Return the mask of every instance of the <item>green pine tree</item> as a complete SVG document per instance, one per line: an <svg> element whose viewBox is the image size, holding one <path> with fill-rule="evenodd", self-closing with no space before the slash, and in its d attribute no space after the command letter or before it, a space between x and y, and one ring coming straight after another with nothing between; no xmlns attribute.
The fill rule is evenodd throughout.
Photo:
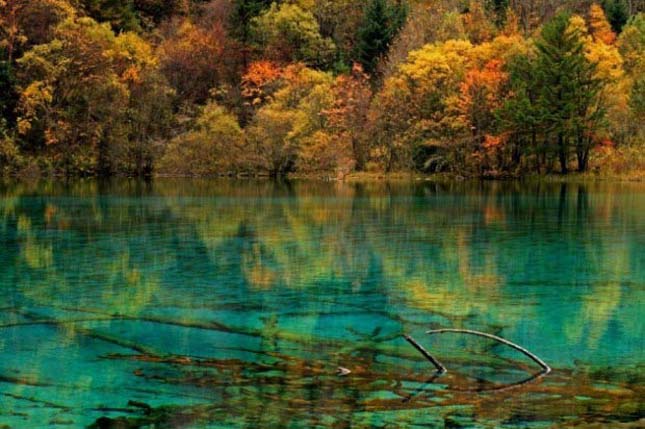
<svg viewBox="0 0 645 429"><path fill-rule="evenodd" d="M233 9L229 21L230 31L232 36L237 38L241 42L245 43L249 42L251 35L251 21L261 13L265 9L271 5L272 0L234 0Z"/></svg>
<svg viewBox="0 0 645 429"><path fill-rule="evenodd" d="M141 29L140 24L133 0L83 0L82 3L85 10L92 18L99 22L109 22L115 31L137 31Z"/></svg>
<svg viewBox="0 0 645 429"><path fill-rule="evenodd" d="M586 59L580 33L569 31L569 14L561 13L544 26L540 37L536 44L538 53L536 68L536 74L540 87L539 102L543 111L548 112L543 125L547 133L555 136L556 141L555 150L559 159L561 172L567 174L570 155L575 151L579 171L585 171L588 163L588 156L592 143L593 132L600 126L605 113L600 100L600 93L604 83L594 77L596 67Z"/></svg>
<svg viewBox="0 0 645 429"><path fill-rule="evenodd" d="M501 27L506 20L506 14L509 7L509 0L487 0L486 5L486 9L494 16L496 25Z"/></svg>
<svg viewBox="0 0 645 429"><path fill-rule="evenodd" d="M602 6L614 32L618 34L622 31L622 29L627 22L629 18L629 14L628 7L625 0L605 0L602 2Z"/></svg>
<svg viewBox="0 0 645 429"><path fill-rule="evenodd" d="M358 30L357 39L356 54L355 54L357 61L361 63L366 71L373 75L376 71L378 62L388 51L391 43L403 25L407 15L407 7L403 4L399 3L392 5L385 0L371 0L367 8L362 24Z"/></svg>
<svg viewBox="0 0 645 429"><path fill-rule="evenodd" d="M518 55L510 60L507 68L509 75L510 90L514 94L497 113L503 128L511 134L510 140L514 147L514 164L518 166L522 155L532 156L535 161L536 173L541 174L546 162L547 152L542 127L546 114L540 101L540 83L537 78L536 63L529 55Z"/></svg>
<svg viewBox="0 0 645 429"><path fill-rule="evenodd" d="M15 123L15 110L16 104L19 98L16 92L16 84L12 66L8 60L4 49L0 49L0 123L7 127L12 127Z"/></svg>

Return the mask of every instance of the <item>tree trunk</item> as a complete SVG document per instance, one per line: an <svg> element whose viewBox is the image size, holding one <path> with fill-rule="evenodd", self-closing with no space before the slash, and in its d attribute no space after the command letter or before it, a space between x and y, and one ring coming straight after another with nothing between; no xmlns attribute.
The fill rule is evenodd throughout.
<svg viewBox="0 0 645 429"><path fill-rule="evenodd" d="M587 170L588 164L589 149L588 148L584 148L580 150L579 150L577 156L578 154L578 171L580 172L584 172Z"/></svg>
<svg viewBox="0 0 645 429"><path fill-rule="evenodd" d="M531 150L535 151L536 166L536 170L538 175L541 174L541 167L540 152L537 147L537 134L535 130L535 129L532 130L531 139Z"/></svg>
<svg viewBox="0 0 645 429"><path fill-rule="evenodd" d="M578 172L586 172L588 165L589 149L590 145L589 144L584 137L579 137L576 151L578 164Z"/></svg>
<svg viewBox="0 0 645 429"><path fill-rule="evenodd" d="M356 163L355 168L356 171L362 171L365 167L365 160L363 154L363 148L361 147L361 143L359 139L353 136L352 137L352 148L354 159Z"/></svg>
<svg viewBox="0 0 645 429"><path fill-rule="evenodd" d="M521 154L522 156L521 146L519 142L515 141L513 144L512 155L512 168L517 167L520 165L521 161Z"/></svg>
<svg viewBox="0 0 645 429"><path fill-rule="evenodd" d="M567 155L564 137L561 132L558 136L558 144L559 158L561 170L561 174L568 174L567 159Z"/></svg>

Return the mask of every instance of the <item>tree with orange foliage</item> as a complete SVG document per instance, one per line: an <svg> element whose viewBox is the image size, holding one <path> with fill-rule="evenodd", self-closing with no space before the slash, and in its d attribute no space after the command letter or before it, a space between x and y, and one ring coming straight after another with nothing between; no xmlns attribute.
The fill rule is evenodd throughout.
<svg viewBox="0 0 645 429"><path fill-rule="evenodd" d="M204 103L209 97L209 91L225 80L226 74L224 70L227 44L226 33L222 22L214 22L210 28L203 28L188 20L184 20L174 30L172 35L161 43L158 49L158 54L162 71L170 83L175 89L179 98L185 102Z"/></svg>
<svg viewBox="0 0 645 429"><path fill-rule="evenodd" d="M363 136L363 131L367 118L372 93L369 83L369 76L365 74L361 65L355 62L350 75L341 75L336 78L332 88L334 96L333 106L323 112L328 122L327 127L336 140L342 142L341 146L350 146L356 170L361 170L365 167L369 154L369 149Z"/></svg>
<svg viewBox="0 0 645 429"><path fill-rule="evenodd" d="M462 20L464 28L472 43L481 43L492 39L495 34L495 26L488 16L482 2L471 0L468 7L468 11L462 16Z"/></svg>
<svg viewBox="0 0 645 429"><path fill-rule="evenodd" d="M610 45L614 43L616 39L616 35L612 30L611 26L607 19L602 7L595 3L591 5L589 13L589 24L591 28L591 34L595 41L600 41L608 45Z"/></svg>
<svg viewBox="0 0 645 429"><path fill-rule="evenodd" d="M480 69L476 68L469 71L460 87L460 95L458 106L463 119L472 132L473 152L474 156L481 156L485 158L490 154L500 155L504 140L498 134L499 125L495 113L504 105L509 75L504 70L504 62L499 59L492 59L486 63L484 67ZM519 161L519 151L513 151L512 163L516 165ZM494 168L491 160L480 164L480 168ZM502 158L498 156L499 164L504 162Z"/></svg>
<svg viewBox="0 0 645 429"><path fill-rule="evenodd" d="M271 101L274 93L280 88L284 71L282 67L274 62L266 60L258 60L250 64L241 79L241 94L243 101L243 105L239 116L240 122L243 126L249 123L256 112L263 106Z"/></svg>
<svg viewBox="0 0 645 429"><path fill-rule="evenodd" d="M268 101L271 95L277 88L274 84L282 77L283 70L279 65L271 61L260 60L250 64L246 72L242 78L242 95L246 101L247 105L256 107L261 105Z"/></svg>

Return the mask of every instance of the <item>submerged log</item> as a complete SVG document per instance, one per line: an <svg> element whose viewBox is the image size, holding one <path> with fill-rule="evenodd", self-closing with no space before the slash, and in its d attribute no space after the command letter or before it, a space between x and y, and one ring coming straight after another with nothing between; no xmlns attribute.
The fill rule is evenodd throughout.
<svg viewBox="0 0 645 429"><path fill-rule="evenodd" d="M29 402L50 408L53 408L66 411L70 411L71 407L66 406L39 399L31 397L24 396L13 393L3 392L1 395L15 399Z"/></svg>
<svg viewBox="0 0 645 429"><path fill-rule="evenodd" d="M5 383L23 385L35 387L50 387L53 385L28 378L17 377L13 377L0 374L0 382Z"/></svg>
<svg viewBox="0 0 645 429"><path fill-rule="evenodd" d="M534 354L522 347L503 338L490 334L478 331L466 329L445 328L443 329L430 330L425 333L430 334L457 333L474 335L490 339L499 342L519 351L528 357L540 366L543 370L541 375L545 375L551 372L551 368L542 360Z"/></svg>
<svg viewBox="0 0 645 429"><path fill-rule="evenodd" d="M129 400L127 404L128 406L143 409L145 414L147 415L151 413L153 408L148 404L143 402L133 400Z"/></svg>
<svg viewBox="0 0 645 429"><path fill-rule="evenodd" d="M435 358L421 345L415 340L410 336L404 333L404 338L411 344L427 359L434 365L440 375L447 372L446 366L444 366Z"/></svg>

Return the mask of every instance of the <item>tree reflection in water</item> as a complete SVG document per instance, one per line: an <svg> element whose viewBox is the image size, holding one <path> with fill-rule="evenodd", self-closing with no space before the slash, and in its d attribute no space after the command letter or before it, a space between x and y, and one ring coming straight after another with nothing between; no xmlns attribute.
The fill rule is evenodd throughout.
<svg viewBox="0 0 645 429"><path fill-rule="evenodd" d="M184 427L452 427L515 427L582 426L617 421L637 426L643 415L643 269L645 189L640 185L513 183L351 183L179 180L159 180L149 184L133 181L8 184L0 186L0 282L5 298L0 309L1 395L0 421L14 427L47 425L53 421L77 425ZM400 336L404 331L416 335L436 326L476 329L514 339L556 368L548 378L509 389L501 388L523 380L533 371L527 358L485 339L437 338L422 341L431 352L438 350L451 372L429 384L428 363ZM345 378L335 374L339 365L352 370Z"/></svg>

